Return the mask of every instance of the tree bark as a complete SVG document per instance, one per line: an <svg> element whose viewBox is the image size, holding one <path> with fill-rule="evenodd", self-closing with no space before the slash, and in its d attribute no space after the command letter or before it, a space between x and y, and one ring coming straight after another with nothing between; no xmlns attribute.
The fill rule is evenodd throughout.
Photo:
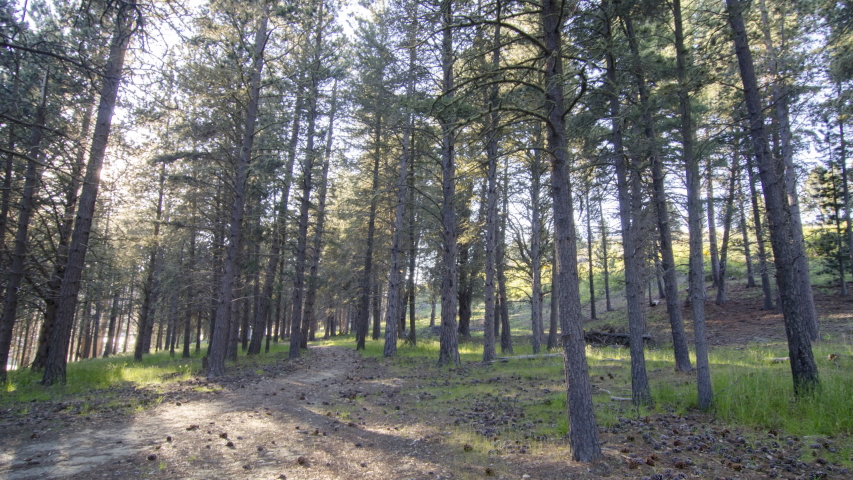
<svg viewBox="0 0 853 480"><path fill-rule="evenodd" d="M42 371L46 363L51 336L54 329L58 299L67 260L69 245L80 188L80 178L85 167L86 153L85 142L90 133L93 113L93 102L86 100L86 109L82 117L81 131L75 156L75 161L72 166L65 195L63 215L59 228L59 237L53 267L53 273L47 283L44 316L39 332L36 354L32 364L32 371Z"/></svg>
<svg viewBox="0 0 853 480"><path fill-rule="evenodd" d="M143 289L143 301L140 312L134 355L136 361L142 361L142 355L150 352L151 335L158 293L156 273L159 250L159 237L163 208L166 174L166 164L161 164L158 186L158 199L154 223L154 243L149 254L148 272Z"/></svg>
<svg viewBox="0 0 853 480"><path fill-rule="evenodd" d="M574 223L571 188L568 173L568 144L565 127L564 73L562 59L563 24L566 14L564 1L544 0L541 10L541 18L545 64L544 78L548 149L552 167L551 183L552 187L555 240L559 266L557 292L559 296L559 308L567 394L568 433L574 461L591 462L602 457L592 402L588 368L583 337L577 266L576 232Z"/></svg>
<svg viewBox="0 0 853 480"><path fill-rule="evenodd" d="M234 185L234 202L231 213L229 233L223 274L218 287L219 293L215 315L216 327L211 335L207 377L211 379L225 374L225 360L229 347L228 342L230 335L229 321L234 322L238 321L231 314L235 280L238 274L238 260L239 250L242 243L242 232L245 203L245 197L255 133L258 110L260 103L261 77L264 60L264 51L268 37L267 32L268 19L265 11L260 20L255 33L251 74L249 99L243 131L243 139L238 161Z"/></svg>
<svg viewBox="0 0 853 480"><path fill-rule="evenodd" d="M625 290L629 331L631 338L630 346L632 389L632 398L635 405L649 405L653 403L645 367L644 352L642 337L645 325L645 314L642 301L643 291L639 261L642 256L642 249L638 241L639 218L633 218L633 206L629 174L629 159L624 151L622 123L615 61L613 50L612 24L608 23L607 29L608 40L611 44L606 55L606 72L608 84L608 95L610 100L611 132L617 184L617 192L622 234L624 271L625 275Z"/></svg>
<svg viewBox="0 0 853 480"><path fill-rule="evenodd" d="M116 20L100 95L100 100L90 153L71 240L69 253L59 299L54 331L53 330L42 384L65 383L68 348L73 320L88 244L100 180L100 171L102 167L109 136L112 117L122 76L122 69L127 48L133 31L134 17L138 14L136 0L128 0L118 5Z"/></svg>
<svg viewBox="0 0 853 480"><path fill-rule="evenodd" d="M705 297L704 264L702 248L702 209L700 193L701 183L698 161L694 156L693 147L694 139L691 106L687 82L688 52L685 46L680 0L673 0L672 6L674 22L680 125L680 131L682 147L682 158L686 170L687 184L689 246L689 293L694 325L694 339L696 351L697 386L700 409L706 410L710 408L713 396L711 383L705 322Z"/></svg>
<svg viewBox="0 0 853 480"><path fill-rule="evenodd" d="M43 127L46 121L47 114L46 110L48 78L49 72L45 71L43 78L40 101L36 112L36 116L30 139L29 158L25 173L25 178L19 212L10 268L6 281L6 292L2 314L0 318L0 384L5 382L13 332L17 313L19 287L24 276L29 237L28 232L31 218L35 208L35 200L40 186L42 171L42 147Z"/></svg>
<svg viewBox="0 0 853 480"><path fill-rule="evenodd" d="M707 216L709 233L709 249L712 279L712 287L718 287L720 279L719 252L717 240L715 205L716 200L714 194L714 178L712 161L709 155L706 161L706 180L707 182L706 193Z"/></svg>
<svg viewBox="0 0 853 480"><path fill-rule="evenodd" d="M456 313L457 309L457 224L455 214L455 164L454 155L455 125L456 119L451 106L454 95L454 85L453 68L454 60L452 26L452 0L442 0L440 5L442 32L441 57L442 69L442 98L446 108L440 119L441 131L442 202L441 207L442 239L441 327L438 366L450 363L458 366L461 362L458 349Z"/></svg>
<svg viewBox="0 0 853 480"><path fill-rule="evenodd" d="M765 129L759 90L742 14L742 6L738 0L727 0L729 21L731 26L744 90L744 96L749 118L750 130L762 184L777 275L777 284L780 292L782 313L784 317L795 393L801 395L812 393L820 381L811 346L809 335L811 318L806 318L799 303L811 295L811 290L804 291L798 277L807 273L800 270L795 257L804 253L798 249L794 231L795 227L791 220L791 209L787 197L786 178L780 174L777 163L770 152Z"/></svg>
<svg viewBox="0 0 853 480"><path fill-rule="evenodd" d="M779 133L781 161L780 167L784 170L787 199L795 251L795 259L798 272L794 279L800 283L799 288L803 293L796 305L801 310L800 314L803 318L803 325L808 331L810 340L819 340L819 324L813 297L808 258L804 240L797 188L796 172L793 161L793 136L790 123L788 87L782 78L776 50L771 37L768 14L765 2L761 0L759 6L761 13L761 28L768 54L768 66L773 79L771 86L771 92Z"/></svg>
<svg viewBox="0 0 853 480"><path fill-rule="evenodd" d="M686 336L678 294L677 272L675 266L672 236L665 188L663 163L660 157L649 98L648 86L641 68L639 46L634 33L633 24L630 15L622 15L623 21L625 25L634 62L643 120L644 134L648 143L647 153L652 169L652 202L654 203L660 244L661 266L664 275L666 307L670 322L675 361L676 371L688 371L692 370Z"/></svg>
<svg viewBox="0 0 853 480"><path fill-rule="evenodd" d="M735 155L731 168L728 193L726 200L726 207L724 215L724 230L722 242L720 250L719 278L715 303L720 306L727 301L726 286L727 263L729 242L732 223L736 182L740 174L740 164L737 155Z"/></svg>
<svg viewBox="0 0 853 480"><path fill-rule="evenodd" d="M613 311L614 309L611 302L610 287L609 261L610 261L608 253L608 237L606 220L604 216L601 197L598 198L601 242L602 254L603 276L605 296L606 306L605 308L607 312Z"/></svg>

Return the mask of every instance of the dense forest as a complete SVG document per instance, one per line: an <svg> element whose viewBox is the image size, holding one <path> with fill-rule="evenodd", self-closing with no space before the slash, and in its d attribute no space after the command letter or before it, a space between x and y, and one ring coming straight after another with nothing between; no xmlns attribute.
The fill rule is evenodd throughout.
<svg viewBox="0 0 853 480"><path fill-rule="evenodd" d="M809 272L830 276L840 295L846 295L853 251L845 129L853 127L853 4L848 0L657 1L391 0L351 5L325 0L212 0L205 2L102 0L79 2L0 0L0 156L3 165L0 207L0 380L18 368L41 372L43 386L68 383L67 362L130 353L137 360L162 349L179 356L204 355L207 378L223 377L240 350L260 356L274 343L287 342L292 360L315 339L354 334L354 349L383 337L385 358L425 334L439 337L438 365L459 365L459 341L481 334L483 363L514 350L508 313L514 304L529 304L532 352L563 351L571 455L588 462L602 456L590 390L583 324L624 293L630 361L631 399L636 406L652 404L643 347L647 309L661 301L669 317L674 367L695 372L700 409L714 402L705 330L706 294L725 305L728 281L739 279L761 291L762 307L783 313L793 387L798 396L809 396L821 383L811 343L821 337ZM416 328L416 309L429 310L429 329ZM692 316L690 346L681 307L687 301Z"/></svg>

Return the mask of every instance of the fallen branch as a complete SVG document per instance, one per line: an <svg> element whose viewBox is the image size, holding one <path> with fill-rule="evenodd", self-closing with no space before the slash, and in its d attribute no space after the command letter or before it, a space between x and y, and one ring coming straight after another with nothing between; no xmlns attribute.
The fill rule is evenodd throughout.
<svg viewBox="0 0 853 480"><path fill-rule="evenodd" d="M551 354L529 355L523 355L513 356L499 357L495 359L495 361L508 362L506 361L513 360L533 359L563 357L561 353L556 354Z"/></svg>
<svg viewBox="0 0 853 480"><path fill-rule="evenodd" d="M628 346L630 343L630 335L625 333L613 333L594 331L589 332L584 332L584 338L586 343L596 345L623 345ZM647 334L642 337L645 342L649 342L653 337Z"/></svg>

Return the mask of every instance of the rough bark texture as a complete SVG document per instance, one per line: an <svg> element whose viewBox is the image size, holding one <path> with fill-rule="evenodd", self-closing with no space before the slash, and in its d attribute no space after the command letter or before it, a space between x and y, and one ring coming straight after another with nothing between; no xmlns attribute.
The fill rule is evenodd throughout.
<svg viewBox="0 0 853 480"><path fill-rule="evenodd" d="M315 157L314 146L314 140L316 124L318 95L318 80L316 74L319 60L315 60L311 67L309 100L307 120L306 143L305 155L302 166L301 191L296 252L294 264L294 282L292 308L290 319L290 338L289 359L299 358L301 352L302 336L307 332L302 332L305 272L307 250L310 198L312 187L312 171ZM317 48L319 48L321 29L317 26Z"/></svg>
<svg viewBox="0 0 853 480"><path fill-rule="evenodd" d="M645 326L645 314L642 297L643 291L639 260L643 257L638 235L640 218L633 218L632 196L630 183L629 160L623 149L622 124L615 60L612 51L607 51L607 64L608 94L610 98L611 134L617 183L617 193L622 235L624 272L625 272L625 291L629 331L631 336L630 349L631 358L632 398L635 405L649 405L653 402L646 372L642 338Z"/></svg>
<svg viewBox="0 0 853 480"><path fill-rule="evenodd" d="M26 167L24 184L21 198L11 263L6 282L6 292L2 314L0 318L0 383L5 382L13 332L17 311L19 287L24 276L25 264L28 247L28 231L35 206L35 200L41 181L41 176L43 169L41 165L42 152L41 145L43 134L43 127L46 121L46 104L48 77L45 71L40 100L30 138L29 160Z"/></svg>
<svg viewBox="0 0 853 480"><path fill-rule="evenodd" d="M727 0L728 13L744 90L744 96L749 118L751 136L761 179L776 269L776 277L781 299L781 307L784 319L795 393L801 395L812 392L819 382L818 372L811 347L809 336L811 318L806 318L800 304L804 298L811 295L810 289L805 291L802 287L800 266L797 262L797 256L804 253L798 249L788 200L785 176L780 174L777 164L769 149L765 128L759 89L742 14L742 6L738 0Z"/></svg>
<svg viewBox="0 0 853 480"><path fill-rule="evenodd" d="M442 0L440 5L442 28L442 42L441 55L443 79L442 84L442 97L446 110L441 117L441 135L442 201L441 207L442 243L441 328L438 365L443 365L451 363L458 366L461 362L458 350L456 313L457 309L457 227L455 213L455 164L454 156L455 116L452 112L450 105L453 100L454 84L453 69L454 59L452 29L452 0Z"/></svg>
<svg viewBox="0 0 853 480"><path fill-rule="evenodd" d="M687 181L689 243L690 252L689 259L689 292L694 324L694 339L696 351L697 382L699 405L704 411L711 407L712 391L709 366L704 304L705 299L704 264L702 248L702 223L703 217L700 194L701 182L698 162L693 155L693 130L690 100L686 83L688 52L685 48L680 0L673 0L672 6L674 16L676 59L679 88L678 90L681 140L682 144L682 159L685 165Z"/></svg>
<svg viewBox="0 0 853 480"><path fill-rule="evenodd" d="M487 156L486 228L485 245L485 306L483 351L482 362L490 362L496 357L494 327L496 319L495 294L497 227L497 173L498 151L498 128L499 116L497 110L499 106L498 86L496 82L490 89L488 103L486 152ZM495 27L493 43L492 69L497 70L500 65L500 16L501 4L498 0L496 7L497 26ZM538 331L534 312L533 339L534 354L539 352Z"/></svg>
<svg viewBox="0 0 853 480"><path fill-rule="evenodd" d="M39 332L36 354L32 363L32 371L42 371L46 363L51 336L54 329L58 299L67 260L68 250L80 188L80 181L86 161L86 141L90 133L94 104L88 100L83 116L77 150L70 174L63 207L63 216L59 228L56 256L54 260L52 276L47 283L44 316Z"/></svg>
<svg viewBox="0 0 853 480"><path fill-rule="evenodd" d="M212 378L224 375L224 363L229 345L229 317L231 322L237 322L236 316L230 314L234 292L235 279L238 273L238 261L239 249L242 242L242 227L245 204L245 192L255 132L255 127L260 100L261 76L263 65L263 54L267 38L267 18L265 14L261 19L255 35L250 93L250 100L247 108L241 149L238 162L234 188L234 202L231 214L227 248L223 275L220 281L216 312L217 327L211 336L207 377Z"/></svg>
<svg viewBox="0 0 853 480"><path fill-rule="evenodd" d="M762 0L757 3L761 11L761 20L760 24L768 56L768 67L773 78L771 85L771 93L779 139L780 166L785 172L785 185L794 245L798 274L795 280L799 282L799 289L803 294L797 303L804 326L808 331L811 340L819 340L819 324L811 286L808 256L806 252L797 189L797 175L793 161L794 146L789 111L789 91L782 74L789 72L780 72L778 55L771 37L769 15L764 0Z"/></svg>
<svg viewBox="0 0 853 480"><path fill-rule="evenodd" d="M559 266L557 288L559 299L566 384L567 389L568 431L573 460L589 463L602 457L592 402L588 368L583 337L577 266L576 236L573 214L571 187L568 174L568 145L565 130L564 74L562 60L562 31L566 12L562 1L545 0L542 5L541 22L546 61L544 74L545 86L545 102L547 118L547 147L552 165L552 190L556 248Z"/></svg>
<svg viewBox="0 0 853 480"><path fill-rule="evenodd" d="M630 15L624 15L623 19L625 24L634 61L637 65L635 69L641 105L645 137L648 143L647 153L652 169L652 200L655 210L660 243L661 265L664 277L666 306L670 322L676 368L679 371L692 371L681 308L679 302L676 266L674 258L673 245L665 187L663 163L659 154L653 117L650 109L648 87L640 66L640 57L639 46L635 37Z"/></svg>
<svg viewBox="0 0 853 480"><path fill-rule="evenodd" d="M70 248L58 304L55 327L52 333L42 384L65 383L67 358L70 336L91 228L100 181L100 174L109 137L112 117L122 76L122 69L133 26L137 13L135 0L129 0L119 4L107 64L105 68L98 109L91 147L75 222L70 242Z"/></svg>

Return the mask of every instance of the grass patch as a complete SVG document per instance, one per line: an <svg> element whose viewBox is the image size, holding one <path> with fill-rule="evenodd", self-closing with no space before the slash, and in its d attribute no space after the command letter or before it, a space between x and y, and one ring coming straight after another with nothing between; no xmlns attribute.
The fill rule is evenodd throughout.
<svg viewBox="0 0 853 480"><path fill-rule="evenodd" d="M67 384L44 387L40 384L43 374L25 368L9 372L6 383L1 385L0 406L7 406L35 401L56 401L83 396L117 387L145 387L156 391L160 385L187 380L200 373L202 369L202 355L207 350L203 348L201 352L193 355L187 359L178 357L172 358L166 350L144 356L141 362L135 362L131 354L122 354L106 358L90 359L68 363L67 368ZM289 347L284 341L277 344L271 344L270 354L248 357L242 352L238 352L238 364L244 365L259 375L264 373L264 366L278 361L289 351Z"/></svg>

